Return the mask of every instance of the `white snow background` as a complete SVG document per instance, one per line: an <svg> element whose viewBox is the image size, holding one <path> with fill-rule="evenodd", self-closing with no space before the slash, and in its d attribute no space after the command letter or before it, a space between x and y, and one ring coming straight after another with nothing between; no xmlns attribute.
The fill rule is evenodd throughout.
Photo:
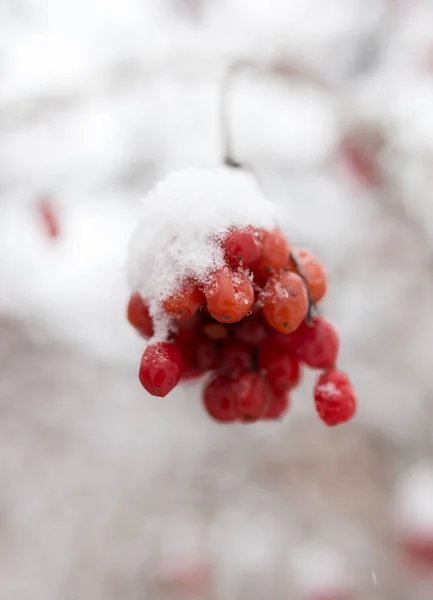
<svg viewBox="0 0 433 600"><path fill-rule="evenodd" d="M397 542L400 530L431 528L433 391L433 107L433 2L429 0L109 0L0 0L0 599L5 600L166 600L194 597L207 600L356 598L368 600L406 600L426 590L399 562ZM351 424L329 431L319 422L312 406L310 374L293 396L293 408L282 423L220 427L201 410L199 385L184 386L163 400L149 397L136 381L142 343L124 320L128 290L124 268L127 246L138 219L141 200L160 178L185 167L217 166L221 160L220 96L224 72L238 60L248 65L233 82L228 105L235 158L253 166L270 201L275 202L290 240L312 248L328 267L330 286L324 308L342 334L341 365L350 372L359 396L359 414ZM386 183L378 190L360 184L339 156L340 141L346 133L373 148ZM35 206L41 194L50 194L60 216L61 237L48 240Z"/></svg>

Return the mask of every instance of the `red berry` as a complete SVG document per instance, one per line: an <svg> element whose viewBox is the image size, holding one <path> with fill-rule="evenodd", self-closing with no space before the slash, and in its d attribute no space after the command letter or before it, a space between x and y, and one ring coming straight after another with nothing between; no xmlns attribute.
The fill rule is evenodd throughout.
<svg viewBox="0 0 433 600"><path fill-rule="evenodd" d="M197 331L186 329L180 329L174 338L173 341L181 356L183 368L182 371L182 380L190 380L201 376L203 372L197 365L195 348L197 344ZM184 323L190 323L188 321Z"/></svg>
<svg viewBox="0 0 433 600"><path fill-rule="evenodd" d="M290 251L289 244L283 232L278 229L273 229L275 230L262 232L262 257L256 271L260 272L259 273L264 271L269 273L282 270L288 264Z"/></svg>
<svg viewBox="0 0 433 600"><path fill-rule="evenodd" d="M272 336L265 341L260 348L259 353L259 366L266 377L274 393L277 393L292 389L298 385L300 378L300 371L298 359L292 354L288 352L287 348L283 345L278 343Z"/></svg>
<svg viewBox="0 0 433 600"><path fill-rule="evenodd" d="M38 212L45 230L48 237L54 240L60 237L60 222L58 212L54 205L48 197L42 197L39 201L37 205Z"/></svg>
<svg viewBox="0 0 433 600"><path fill-rule="evenodd" d="M433 535L428 532L424 534L418 534L407 536L402 542L402 548L408 561L415 570L421 572L433 571Z"/></svg>
<svg viewBox="0 0 433 600"><path fill-rule="evenodd" d="M269 398L269 389L265 379L258 373L254 371L246 371L237 377L234 381L234 400L235 410L239 419L245 422L252 422L256 421L262 417L267 407Z"/></svg>
<svg viewBox="0 0 433 600"><path fill-rule="evenodd" d="M139 372L139 379L144 388L152 395L162 397L166 396L177 384L181 377L183 365L181 356L179 351L173 343L165 342L158 342L147 347L142 356Z"/></svg>
<svg viewBox="0 0 433 600"><path fill-rule="evenodd" d="M218 321L225 323L234 323L241 320L250 310L254 301L254 292L252 284L246 272L242 271L232 272L227 268L224 268L211 275L205 287L205 292L208 308L212 316Z"/></svg>
<svg viewBox="0 0 433 600"><path fill-rule="evenodd" d="M241 320L234 328L234 335L235 339L243 343L257 347L261 345L269 335L268 329L260 316L261 315L252 315Z"/></svg>
<svg viewBox="0 0 433 600"><path fill-rule="evenodd" d="M262 295L263 305L262 312L268 324L276 330L285 333L291 333L297 329L306 316L308 308L308 298L305 286L302 280L297 274L289 272L282 272L271 276L265 287Z"/></svg>
<svg viewBox="0 0 433 600"><path fill-rule="evenodd" d="M229 337L229 333L228 328L220 323L214 323L208 323L202 326L202 330L205 335L211 339L216 341L220 340L224 340Z"/></svg>
<svg viewBox="0 0 433 600"><path fill-rule="evenodd" d="M314 390L314 398L317 412L320 418L329 426L334 426L348 421L353 417L356 412L356 398L352 386L346 373L335 370L330 370L322 373L317 380Z"/></svg>
<svg viewBox="0 0 433 600"><path fill-rule="evenodd" d="M330 321L323 317L319 316L313 318L312 326L308 326L305 322L292 334L287 337L292 337L296 355L301 362L310 367L316 369L329 369L334 368L339 349L339 336L334 326Z"/></svg>
<svg viewBox="0 0 433 600"><path fill-rule="evenodd" d="M142 298L139 293L136 292L130 297L127 309L127 318L130 324L142 335L147 338L152 337L154 333L153 322L149 312L149 308Z"/></svg>
<svg viewBox="0 0 433 600"><path fill-rule="evenodd" d="M327 277L324 268L318 259L309 251L303 248L295 247L292 250L293 255L302 271L303 275L308 283L312 300L316 304L325 296L327 289ZM294 272L297 272L294 262L289 260L288 269Z"/></svg>
<svg viewBox="0 0 433 600"><path fill-rule="evenodd" d="M263 418L273 420L280 419L287 411L290 405L290 398L288 392L283 392L277 393L271 393L269 399L269 403L263 415Z"/></svg>
<svg viewBox="0 0 433 600"><path fill-rule="evenodd" d="M229 341L224 344L221 353L220 371L225 374L232 377L237 375L241 372L251 369L253 360L252 349L248 346L237 341Z"/></svg>
<svg viewBox="0 0 433 600"><path fill-rule="evenodd" d="M203 373L217 368L220 362L218 346L209 339L203 336L198 338L194 344L195 364L199 370Z"/></svg>
<svg viewBox="0 0 433 600"><path fill-rule="evenodd" d="M234 407L234 388L233 381L230 379L221 375L217 375L207 386L204 391L203 398L204 405L209 415L219 422L227 423L235 421L237 417Z"/></svg>
<svg viewBox="0 0 433 600"><path fill-rule="evenodd" d="M173 295L163 301L163 306L166 312L175 319L182 320L190 319L196 312L203 303L205 298L203 293L197 286L193 280L187 279Z"/></svg>
<svg viewBox="0 0 433 600"><path fill-rule="evenodd" d="M227 263L233 268L241 266L248 269L252 269L259 261L261 257L261 241L258 232L252 227L248 227L244 229L231 228L222 243Z"/></svg>

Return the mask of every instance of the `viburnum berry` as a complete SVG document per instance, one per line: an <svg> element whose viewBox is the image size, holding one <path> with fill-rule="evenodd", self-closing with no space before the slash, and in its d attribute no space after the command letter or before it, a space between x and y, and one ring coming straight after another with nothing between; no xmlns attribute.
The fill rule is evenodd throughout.
<svg viewBox="0 0 433 600"><path fill-rule="evenodd" d="M290 406L290 400L289 393L286 391L276 393L270 393L268 405L263 415L263 419L275 420L280 419L287 411Z"/></svg>
<svg viewBox="0 0 433 600"><path fill-rule="evenodd" d="M183 365L181 356L178 349L173 343L167 342L158 342L148 346L145 350L142 357L139 372L139 379L144 388L152 395L162 397L166 396L177 384L181 378Z"/></svg>
<svg viewBox="0 0 433 600"><path fill-rule="evenodd" d="M334 367L338 355L339 347L339 336L333 324L327 319L321 316L313 317L311 326L307 325L304 321L296 331L288 336L292 338L293 342L292 346L299 360L304 364L315 369L330 369Z"/></svg>
<svg viewBox="0 0 433 600"><path fill-rule="evenodd" d="M241 266L247 269L251 269L255 267L261 258L262 252L262 245L260 237L257 231L252 227L247 227L243 229L231 228L222 242L222 245L227 263L233 268Z"/></svg>
<svg viewBox="0 0 433 600"><path fill-rule="evenodd" d="M245 371L238 376L234 381L234 404L236 413L239 419L244 422L254 422L261 418L267 407L269 399L269 388L265 379L262 375L254 371Z"/></svg>
<svg viewBox="0 0 433 600"><path fill-rule="evenodd" d="M44 196L38 201L37 205L37 209L46 233L48 237L54 240L60 237L60 222L58 212L54 205L48 196Z"/></svg>
<svg viewBox="0 0 433 600"><path fill-rule="evenodd" d="M327 279L325 271L320 261L309 251L303 248L297 247L293 247L291 252L299 265L308 284L310 291L312 302L316 304L325 296L327 289ZM288 265L290 270L294 272L298 271L293 261L289 261Z"/></svg>
<svg viewBox="0 0 433 600"><path fill-rule="evenodd" d="M265 341L269 334L268 329L263 320L260 314L254 314L244 318L233 328L234 338L240 342L253 346L258 347Z"/></svg>
<svg viewBox="0 0 433 600"><path fill-rule="evenodd" d="M209 415L217 421L224 423L233 422L238 418L234 406L234 381L222 375L217 375L206 387L203 394L203 403L205 408Z"/></svg>
<svg viewBox="0 0 433 600"><path fill-rule="evenodd" d="M268 281L263 291L262 298L263 303L262 312L268 324L274 329L283 333L291 333L297 329L306 316L308 308L308 298L304 283L300 277L296 274L291 272L282 272L273 275Z"/></svg>
<svg viewBox="0 0 433 600"><path fill-rule="evenodd" d="M262 249L262 265L267 269L278 271L282 269L287 263L289 259L289 253L290 251L289 244L286 237L282 231L278 229L275 229L264 233L262 241L263 246Z"/></svg>
<svg viewBox="0 0 433 600"><path fill-rule="evenodd" d="M414 569L419 572L431 572L433 569L433 532L428 532L424 534L407 535L402 541L401 546L407 560Z"/></svg>
<svg viewBox="0 0 433 600"><path fill-rule="evenodd" d="M353 388L346 373L333 369L321 373L317 381L314 390L314 399L317 412L320 418L329 426L334 426L348 421L356 414L356 399Z"/></svg>
<svg viewBox="0 0 433 600"><path fill-rule="evenodd" d="M202 291L198 287L193 280L187 279L173 295L163 301L163 307L168 314L178 320L186 320L192 317L203 303L205 299Z"/></svg>
<svg viewBox="0 0 433 600"><path fill-rule="evenodd" d="M222 346L221 357L221 362L220 371L225 374L232 377L237 375L241 372L248 370L252 367L253 359L253 355L251 347L238 341L228 341Z"/></svg>
<svg viewBox="0 0 433 600"><path fill-rule="evenodd" d="M198 367L196 359L197 333L195 330L187 329L180 329L172 340L181 356L183 368L182 371L182 380L190 380L199 377L203 374L203 370ZM189 324L189 321L184 322Z"/></svg>
<svg viewBox="0 0 433 600"><path fill-rule="evenodd" d="M240 270L234 273L227 268L223 268L211 275L205 286L205 294L209 311L212 316L218 321L225 323L234 323L239 321L247 315L253 305L254 299L254 292L252 284L246 272Z"/></svg>
<svg viewBox="0 0 433 600"><path fill-rule="evenodd" d="M217 345L203 335L194 342L195 366L203 373L217 368L220 362L219 349Z"/></svg>
<svg viewBox="0 0 433 600"><path fill-rule="evenodd" d="M300 378L300 369L298 359L292 354L290 354L286 347L277 341L271 335L262 345L259 350L259 368L266 377L274 393L277 393L290 390L298 385Z"/></svg>
<svg viewBox="0 0 433 600"><path fill-rule="evenodd" d="M227 327L221 323L217 323L213 322L214 323L206 323L202 328L203 333L209 338L216 341L223 340L229 338L229 331Z"/></svg>
<svg viewBox="0 0 433 600"><path fill-rule="evenodd" d="M147 338L152 337L154 333L153 322L149 312L149 308L138 292L134 292L130 297L127 308L127 318L130 324L142 335Z"/></svg>

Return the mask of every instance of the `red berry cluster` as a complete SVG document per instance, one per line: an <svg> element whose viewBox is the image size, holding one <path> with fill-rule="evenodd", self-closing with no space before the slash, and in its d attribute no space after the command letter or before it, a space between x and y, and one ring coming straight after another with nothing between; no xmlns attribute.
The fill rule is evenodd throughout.
<svg viewBox="0 0 433 600"><path fill-rule="evenodd" d="M204 281L184 280L172 295L162 303L163 310L177 323L176 331L167 341L150 344L143 353L139 373L140 382L149 394L164 397L181 381L199 377L208 372L214 373L204 389L203 402L208 413L219 422L252 422L261 419L277 419L285 413L290 403L289 393L299 384L302 366L322 370L314 390L316 409L321 419L328 425L335 425L349 420L355 413L356 401L353 389L346 374L336 370L335 365L339 347L338 335L332 323L320 316L309 318L311 309L325 296L327 286L325 272L318 259L305 249L289 247L288 241L280 230L266 231L248 227L244 229L231 228L219 242L225 255L225 266L209 275ZM128 304L128 320L144 337L151 338L155 332L147 303L138 293L133 293Z"/></svg>

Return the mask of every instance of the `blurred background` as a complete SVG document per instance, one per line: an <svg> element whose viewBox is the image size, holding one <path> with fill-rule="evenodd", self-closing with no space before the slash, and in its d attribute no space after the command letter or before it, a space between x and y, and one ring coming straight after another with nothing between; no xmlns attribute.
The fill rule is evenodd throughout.
<svg viewBox="0 0 433 600"><path fill-rule="evenodd" d="M5 600L424 600L433 598L433 318L433 0L74 0L0 0L0 597ZM136 221L141 199L157 180L176 168L219 163L223 156L220 105L224 75L234 62L242 64L227 96L227 124L232 136L234 158L255 168L269 197L283 208L289 239L315 250L328 268L331 288L323 307L342 333L341 366L349 371L358 392L359 412L353 423L329 430L317 419L311 399L311 376L293 396L291 413L281 423L223 427L211 421L201 407L200 384L183 385L163 401L150 398L137 382L137 370L142 344L125 321L127 293L124 271L127 244Z"/></svg>

